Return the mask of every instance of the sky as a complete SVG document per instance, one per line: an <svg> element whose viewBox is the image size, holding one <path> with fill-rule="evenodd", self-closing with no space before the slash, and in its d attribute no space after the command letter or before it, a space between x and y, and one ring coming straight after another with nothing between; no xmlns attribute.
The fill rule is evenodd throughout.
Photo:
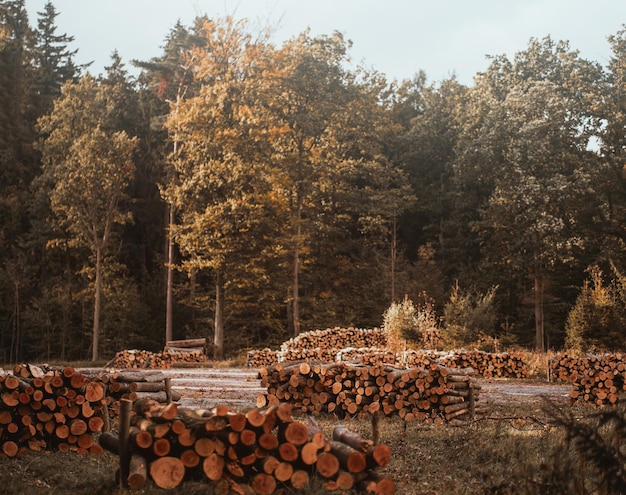
<svg viewBox="0 0 626 495"><path fill-rule="evenodd" d="M145 61L161 55L165 39L177 21L191 27L194 17L206 14L211 18L230 16L248 19L250 26L273 26L273 41L277 46L309 28L313 37L339 31L353 43L349 54L353 62L385 74L389 80L410 79L422 69L430 82L436 83L454 76L462 83L471 86L475 75L487 69L489 62L486 56L505 55L510 58L527 48L530 39L549 36L555 41L566 41L585 58L606 66L612 54L606 36L617 34L626 22L626 0L304 0L51 0L59 15L56 19L57 33L75 37L71 49L79 49L74 61L79 64L93 62L88 71L95 75L102 73L111 60L111 55L116 49L130 72L132 59ZM26 0L26 6L33 28L47 0Z"/></svg>

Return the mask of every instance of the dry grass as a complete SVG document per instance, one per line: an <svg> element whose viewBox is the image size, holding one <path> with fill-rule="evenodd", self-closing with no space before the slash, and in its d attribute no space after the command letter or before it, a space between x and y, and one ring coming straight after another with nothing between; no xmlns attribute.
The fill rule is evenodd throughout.
<svg viewBox="0 0 626 495"><path fill-rule="evenodd" d="M411 495L502 494L577 493L571 490L576 483L583 483L574 468L578 465L578 457L565 447L563 430L554 425L548 413L540 405L519 403L499 406L489 414L487 419L459 425L428 425L416 422L406 423L399 419L383 419L380 424L381 442L387 443L395 454L391 463L383 472L397 482L398 494ZM0 485L4 494L121 494L126 493L163 494L163 490L149 485L143 490L132 492L118 489L115 482L116 457L107 453L101 456L84 456L68 453L30 453L19 458L0 461ZM189 481L168 493L175 494L212 494L210 483ZM343 422L351 429L369 438L372 425L367 421L353 419ZM337 421L330 418L318 418L323 431L330 432ZM581 419L593 415L594 409L575 408L570 410ZM327 493L318 485L306 491L287 493L309 495Z"/></svg>
<svg viewBox="0 0 626 495"><path fill-rule="evenodd" d="M398 495L534 494L564 494L611 493L597 489L598 474L583 462L583 456L566 442L566 430L554 420L554 411L549 412L549 404L534 400L505 403L495 402L484 419L455 425L429 425L417 422L406 423L399 419L383 419L380 424L380 441L388 444L394 454L391 464L382 472L396 481ZM140 491L119 490L115 480L118 458L108 453L101 456L82 456L71 453L30 453L14 459L0 459L0 492L7 495L82 494L98 495L111 494L164 494L163 490L149 484ZM528 353L527 360L533 377L545 380L549 355ZM187 481L181 487L167 492L174 494L212 494L211 484L203 481ZM582 423L588 422L597 412L595 408L562 404L558 408ZM343 422L351 429L367 437L371 436L370 421L351 419ZM321 495L326 493L317 481L310 489L301 492L287 491L288 495ZM317 422L329 436L337 420L322 416Z"/></svg>

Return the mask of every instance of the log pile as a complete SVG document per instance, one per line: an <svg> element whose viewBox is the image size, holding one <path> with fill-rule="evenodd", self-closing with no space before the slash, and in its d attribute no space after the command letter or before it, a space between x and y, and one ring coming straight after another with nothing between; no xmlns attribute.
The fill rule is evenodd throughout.
<svg viewBox="0 0 626 495"><path fill-rule="evenodd" d="M441 423L455 419L472 419L476 413L475 405L480 387L471 378L475 371L469 369L451 369L434 363L425 368L404 369L382 364L368 366L344 363L310 363L302 361L294 363L281 363L260 370L261 385L267 388L267 393L258 396L257 407L271 406L284 402L290 402L297 411L314 415L322 413L331 414L339 418L359 416L378 413L387 416L397 415L407 420L417 419L423 421Z"/></svg>
<svg viewBox="0 0 626 495"><path fill-rule="evenodd" d="M335 327L323 330L318 330L302 333L297 336L282 343L280 350L284 353L288 352L292 353L289 358L283 360L298 359L304 359L309 357L296 358L293 354L300 350L315 349L329 349L333 350L332 361L338 351L347 347L366 348L383 348L387 345L387 340L385 332L379 328L369 329L360 329L352 327L344 328Z"/></svg>
<svg viewBox="0 0 626 495"><path fill-rule="evenodd" d="M379 329L332 328L303 333L283 343L277 352L268 348L249 352L247 366L256 368L270 367L279 363L302 360L331 362L352 361L358 360L365 364L375 364L384 363L412 367L424 367L434 363L453 368L473 368L477 375L485 377L528 378L530 375L521 353L490 353L485 351L460 349L448 352L440 352L433 350L408 350L402 353L395 353L386 348L387 339L385 332Z"/></svg>
<svg viewBox="0 0 626 495"><path fill-rule="evenodd" d="M334 429L332 437L328 439L313 420L307 424L293 420L291 404L284 403L265 409L252 409L244 414L219 405L211 410L196 410L179 407L174 403L164 406L149 400L134 403L127 435L129 451L120 446L126 445L126 437L109 434L101 435L101 443L104 448L120 455L120 470L125 485L132 489L142 489L149 478L159 487L168 489L178 486L187 479L204 479L212 484L216 493L231 493L267 495L301 489L307 486L312 476L321 476L328 490L368 490L372 493L395 494L395 483L378 472L378 468L387 466L391 457L390 449L384 444L376 445L338 424Z"/></svg>
<svg viewBox="0 0 626 495"><path fill-rule="evenodd" d="M169 380L158 370L127 371L115 371L111 373L100 373L93 377L105 386L106 392L106 400L110 417L115 418L119 416L120 402L124 399L135 401L143 399L150 399L163 404L181 400L181 392L171 389Z"/></svg>
<svg viewBox="0 0 626 495"><path fill-rule="evenodd" d="M69 366L56 368L42 367L24 364L15 366L11 373L0 373L0 449L5 456L11 457L28 450L75 451L81 453L102 453L101 447L94 442L94 435L102 430L107 412L104 387L100 382L92 380Z"/></svg>
<svg viewBox="0 0 626 495"><path fill-rule="evenodd" d="M148 399L166 403L179 400L181 396L180 392L171 390L168 380L158 371L94 372L80 372L69 366L62 367L36 366L29 364L16 365L11 372L0 373L0 444L4 455L13 456L26 450L76 451L82 453L101 453L101 447L94 443L94 434L109 429L111 420L117 419L121 400L126 399L134 401Z"/></svg>
<svg viewBox="0 0 626 495"><path fill-rule="evenodd" d="M302 360L306 359L315 361L336 362L338 353L347 348L355 348L366 349L371 358L373 353L372 349L384 349L387 342L386 334L380 329L360 329L352 327L345 328L335 327L322 330L316 330L302 333L282 343L279 350L275 351L268 348L249 351L247 355L247 366L257 368L273 365L280 362Z"/></svg>
<svg viewBox="0 0 626 495"><path fill-rule="evenodd" d="M437 363L443 366L455 368L473 368L477 375L487 378L497 377L516 378L528 378L530 375L523 357L522 353L492 353L476 350L466 350L462 349L448 352L441 352L425 350L411 350L404 353L401 360L408 366L426 366L430 363Z"/></svg>
<svg viewBox="0 0 626 495"><path fill-rule="evenodd" d="M476 350L469 351L463 350L458 350L437 360L443 366L466 368L471 368L475 369L477 374L486 378L498 377L517 378L528 378L530 375L527 368L521 353L489 353L484 351Z"/></svg>
<svg viewBox="0 0 626 495"><path fill-rule="evenodd" d="M271 366L279 362L279 351L273 350L269 348L265 348L258 350L252 350L248 351L247 356L247 366L253 368L259 368L267 366Z"/></svg>
<svg viewBox="0 0 626 495"><path fill-rule="evenodd" d="M549 364L550 376L557 380L572 383L573 387L570 393L570 397L573 403L580 401L594 404L599 406L614 405L619 402L620 397L626 389L626 355L619 354L607 354L598 356L590 355L583 357L574 357L567 354L561 354L554 357Z"/></svg>
<svg viewBox="0 0 626 495"><path fill-rule="evenodd" d="M167 347L162 351L156 352L134 349L118 351L115 355L105 366L105 368L126 369L168 369L178 364L199 363L206 362L208 358L203 348L187 348Z"/></svg>
<svg viewBox="0 0 626 495"><path fill-rule="evenodd" d="M336 355L335 362L349 362L358 361L363 364L370 365L385 363L388 364L397 364L398 360L398 355L394 352L386 349L378 348L359 348L349 347L339 351Z"/></svg>

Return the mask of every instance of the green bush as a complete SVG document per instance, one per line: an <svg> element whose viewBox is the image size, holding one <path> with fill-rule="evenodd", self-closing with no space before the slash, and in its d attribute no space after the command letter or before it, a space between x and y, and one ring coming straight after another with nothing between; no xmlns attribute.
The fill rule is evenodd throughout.
<svg viewBox="0 0 626 495"><path fill-rule="evenodd" d="M457 283L451 291L450 299L444 308L444 322L445 330L443 337L446 345L451 348L472 345L486 340L484 336L490 336L496 324L497 316L494 301L495 294L497 287L493 287L485 293L474 291L462 291Z"/></svg>
<svg viewBox="0 0 626 495"><path fill-rule="evenodd" d="M589 269L590 279L585 281L575 304L569 312L566 322L566 334L565 347L570 351L575 353L611 350L621 350L626 348L626 298L624 292L625 285L623 276L613 267L615 278L610 284L604 286L603 274L599 267L593 266Z"/></svg>
<svg viewBox="0 0 626 495"><path fill-rule="evenodd" d="M383 316L383 328L387 335L389 347L397 351L404 350L407 343L420 345L429 331L437 326L437 319L432 301L424 294L424 302L417 307L406 295L402 303L392 303L390 307L386 310Z"/></svg>

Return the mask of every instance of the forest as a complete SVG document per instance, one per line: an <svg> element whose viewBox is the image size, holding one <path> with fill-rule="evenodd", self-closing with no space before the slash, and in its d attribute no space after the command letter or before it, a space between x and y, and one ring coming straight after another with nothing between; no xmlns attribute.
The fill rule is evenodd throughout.
<svg viewBox="0 0 626 495"><path fill-rule="evenodd" d="M0 363L33 360L104 360L123 348L160 349L166 340L205 337L212 343L215 359L236 356L246 349L274 346L303 331L339 326L380 327L388 307L408 300L456 346L471 346L487 338L501 346L534 349L620 350L626 348L626 229L626 29L605 36L613 55L605 66L584 58L566 41L533 38L511 58L495 54L470 88L452 78L432 83L418 67L412 80L392 81L377 71L349 65L351 42L339 32L313 37L306 31L276 47L269 31L252 31L245 19L197 17L190 27L174 21L157 59L123 61L115 51L104 74L91 74L88 66L76 65L72 33L57 33L57 11L51 2L31 21L22 0L5 0L0 5Z"/></svg>

